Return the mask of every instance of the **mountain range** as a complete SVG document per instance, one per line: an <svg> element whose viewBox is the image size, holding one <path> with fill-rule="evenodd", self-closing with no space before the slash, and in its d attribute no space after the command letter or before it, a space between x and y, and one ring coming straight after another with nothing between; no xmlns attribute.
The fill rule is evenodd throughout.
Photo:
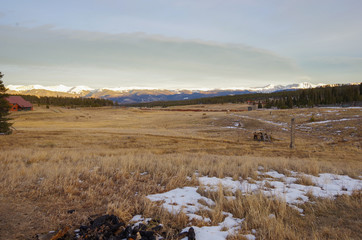
<svg viewBox="0 0 362 240"><path fill-rule="evenodd" d="M232 95L252 93L267 93L279 91L290 90L313 88L326 85L324 84L313 84L306 82L301 83L286 85L273 85L271 84L264 87L232 89L225 89L191 90L184 89L180 90L156 89L128 88L103 88L95 89L85 86L76 86L72 87L61 85L53 86L31 85L7 85L8 90L7 93L12 94L17 94L41 96L79 97L102 98L113 100L121 104L144 102L161 101L178 100L193 99L205 97L210 97Z"/></svg>

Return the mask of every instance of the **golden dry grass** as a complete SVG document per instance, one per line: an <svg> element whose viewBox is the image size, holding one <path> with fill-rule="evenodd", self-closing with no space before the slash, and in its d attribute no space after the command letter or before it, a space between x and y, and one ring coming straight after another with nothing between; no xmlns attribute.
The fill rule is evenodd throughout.
<svg viewBox="0 0 362 240"><path fill-rule="evenodd" d="M33 234L58 229L63 225L78 226L93 214L113 213L128 222L136 213L162 221L169 236L185 227L188 221L185 214L172 215L144 197L150 194L164 192L178 187L198 185L195 173L208 176L240 178L256 178L258 167L263 166L265 170L272 169L284 174L291 170L315 175L321 172L344 174L354 177L361 176L361 128L360 109L304 109L242 112L233 114L217 113L183 112L143 111L136 109L115 109L109 108L87 109L37 108L32 112L20 112L12 114L17 131L13 135L0 137L0 212L4 220L0 222L0 239L29 239ZM218 193L202 192L216 201L212 212L204 212L215 224L223 220L222 211L231 212L235 217L246 218L240 234L248 233L255 228L259 239L357 239L362 237L360 220L356 214L361 214L361 194L340 197L336 201L315 199L316 204L304 204L305 214L303 218L282 200L267 198L260 194L245 196L240 194L232 201L225 199L226 192L221 189ZM297 116L297 125L307 123L312 113L317 121L332 120L347 118L352 120L312 125L312 129L297 129L296 149L289 150L289 134L280 123L287 124L292 116ZM260 129L270 132L275 139L272 143L252 141L252 133ZM236 122L242 122L242 128L228 128ZM68 209L76 209L75 214L67 214ZM337 229L334 218L341 219ZM306 179L300 179L301 183L312 184ZM194 222L198 227L207 224L202 222ZM242 239L241 234L232 239Z"/></svg>

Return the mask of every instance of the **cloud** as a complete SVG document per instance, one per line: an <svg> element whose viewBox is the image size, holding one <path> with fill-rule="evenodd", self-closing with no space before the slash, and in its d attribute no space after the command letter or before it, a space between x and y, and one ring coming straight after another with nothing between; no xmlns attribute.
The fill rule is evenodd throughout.
<svg viewBox="0 0 362 240"><path fill-rule="evenodd" d="M330 74L328 75L337 74L349 74L357 76L359 79L362 74L362 57L347 57L332 56L328 57L316 57L308 59L304 61L303 66L313 72L321 74Z"/></svg>
<svg viewBox="0 0 362 240"><path fill-rule="evenodd" d="M304 69L308 69L308 73L318 79L322 82L327 83L339 83L358 82L362 81L362 57L328 56L330 57L315 57L304 60L301 65Z"/></svg>
<svg viewBox="0 0 362 240"><path fill-rule="evenodd" d="M240 86L253 86L263 84L267 81L279 80L287 82L299 75L300 70L293 60L280 56L273 52L244 45L226 44L196 40L187 40L175 38L168 38L157 35L148 35L143 33L125 34L109 34L105 33L56 29L52 26L45 26L33 28L0 26L0 44L3 48L0 52L0 65L12 65L29 69L33 67L33 73L46 77L50 75L40 72L36 73L36 68L41 68L45 71L56 68L67 69L80 79L85 79L94 73L101 79L108 79L106 84L116 85L129 84L130 79L133 85L145 85L150 86L157 84L167 87L177 86L192 87L203 86L207 84L211 87ZM87 73L79 71L75 75L76 69L87 69ZM108 70L111 74L107 76L97 75L101 73L107 75Z"/></svg>

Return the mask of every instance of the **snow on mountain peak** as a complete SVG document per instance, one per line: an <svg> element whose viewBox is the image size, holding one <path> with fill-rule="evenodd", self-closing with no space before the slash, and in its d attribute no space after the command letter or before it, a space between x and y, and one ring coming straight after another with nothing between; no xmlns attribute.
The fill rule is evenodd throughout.
<svg viewBox="0 0 362 240"><path fill-rule="evenodd" d="M67 92L73 87L68 87L64 85L59 85L55 86L45 86L41 89L57 92Z"/></svg>
<svg viewBox="0 0 362 240"><path fill-rule="evenodd" d="M63 85L52 86L32 85L26 85L28 86L20 85L8 85L7 88L13 91L29 91L35 89L39 89L51 91L56 92L61 92L75 94L81 94L83 91L100 92L109 90L117 92L129 92L133 90L161 90L156 88L131 87L108 88L106 87L98 89L94 89L87 86L76 86L70 87ZM324 84L314 84L307 82L300 83L287 85L276 85L270 84L263 87L247 88L236 88L233 90L247 90L257 92L268 93L276 91L279 91L291 89L302 89L313 88L326 85ZM216 89L192 89L193 92L202 91L200 90L207 91L211 91ZM178 91L174 90L176 92Z"/></svg>
<svg viewBox="0 0 362 240"><path fill-rule="evenodd" d="M40 85L26 85L28 86L20 85L9 85L6 87L10 90L17 91L26 91L34 89L41 89L44 87Z"/></svg>
<svg viewBox="0 0 362 240"><path fill-rule="evenodd" d="M293 88L299 88L297 89L301 88L304 89L316 87L314 86L317 86L308 82L303 82L296 85L298 86Z"/></svg>
<svg viewBox="0 0 362 240"><path fill-rule="evenodd" d="M83 91L90 91L95 90L91 88L86 86L81 86L69 87L61 84L61 85L52 86L32 85L26 85L28 86L20 85L9 85L6 87L10 90L15 91L21 91L40 90L46 90L54 92L58 92L71 93L78 94L82 92Z"/></svg>

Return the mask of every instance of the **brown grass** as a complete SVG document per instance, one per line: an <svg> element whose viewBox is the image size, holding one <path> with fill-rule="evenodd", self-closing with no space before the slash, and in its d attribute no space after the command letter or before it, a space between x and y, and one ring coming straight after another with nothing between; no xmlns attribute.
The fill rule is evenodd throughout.
<svg viewBox="0 0 362 240"><path fill-rule="evenodd" d="M38 108L32 112L13 113L16 131L12 136L0 136L0 213L6 221L0 222L0 239L29 239L33 234L57 229L65 225L78 226L86 221L88 216L95 214L114 213L126 222L137 213L158 220L164 224L167 234L171 236L187 226L188 220L185 214L172 215L144 197L150 194L164 192L178 187L198 185L196 174L220 177L231 176L234 180L250 177L256 179L258 167L263 166L266 171L272 169L284 174L291 170L316 175L321 172L347 174L353 177L360 176L362 168L360 160L361 148L356 142L360 141L357 120L338 123L333 128L355 127L355 135L351 137L351 128L347 128L343 136L330 134L330 128L316 127L314 133L306 133L298 129L296 149L288 149L288 133L279 127L255 120L241 119L236 114L210 113L205 116L197 112L147 112L136 109L68 109L52 108ZM202 192L205 196L211 197L216 203L211 212L202 212L201 215L208 216L215 225L224 219L223 211L230 212L236 217L245 218L240 234L248 233L256 228L258 239L356 239L362 237L361 230L357 225L357 213L361 213L360 195L338 197L336 201L315 199L316 203L301 206L305 211L305 217L301 216L283 201L256 194L245 196L238 192L235 200L226 200L227 192L221 188L216 193ZM300 114L299 123L308 122L308 115L303 119L301 114L327 112L316 120L337 117L324 110L310 109L285 111L256 111L241 113L251 118L287 123L290 116ZM278 141L268 143L251 141L252 133L259 128L268 129ZM355 109L340 112L341 117L350 117L360 113ZM224 128L240 120L244 127L239 130ZM310 179L301 178L299 183L308 185ZM351 138L349 142L339 141L341 137ZM76 209L74 214L67 214L68 209ZM198 227L207 224L202 222L194 222ZM333 139L321 142L321 137ZM342 224L337 227L335 217ZM240 239L241 235L236 235L234 239ZM275 218L269 216L274 213Z"/></svg>
<svg viewBox="0 0 362 240"><path fill-rule="evenodd" d="M301 184L307 186L313 186L315 185L311 178L307 176L303 175L299 177L298 177L296 181L294 182L297 184Z"/></svg>

